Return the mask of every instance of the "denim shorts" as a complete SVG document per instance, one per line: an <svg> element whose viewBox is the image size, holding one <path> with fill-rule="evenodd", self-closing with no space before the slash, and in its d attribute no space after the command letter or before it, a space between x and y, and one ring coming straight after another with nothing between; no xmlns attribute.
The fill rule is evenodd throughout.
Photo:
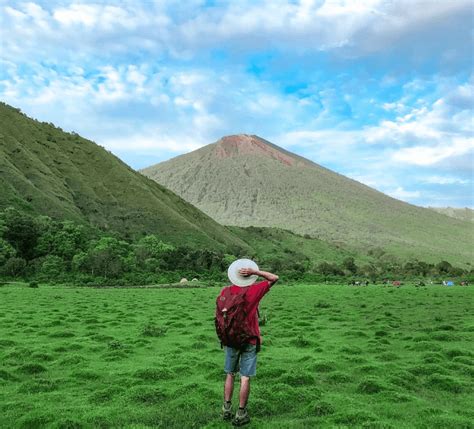
<svg viewBox="0 0 474 429"><path fill-rule="evenodd" d="M248 344L241 350L228 347L224 347L225 353L225 361L224 370L227 374L230 373L235 373L239 371L241 376L251 377L256 375L257 354L256 349L256 345Z"/></svg>

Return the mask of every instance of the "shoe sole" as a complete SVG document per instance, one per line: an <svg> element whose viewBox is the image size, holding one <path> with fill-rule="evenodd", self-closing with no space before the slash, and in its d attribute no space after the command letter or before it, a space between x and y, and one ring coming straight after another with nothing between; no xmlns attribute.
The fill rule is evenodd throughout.
<svg viewBox="0 0 474 429"><path fill-rule="evenodd" d="M243 426L250 423L250 419L246 420L240 421L235 421L235 419L232 423L232 425L238 427Z"/></svg>

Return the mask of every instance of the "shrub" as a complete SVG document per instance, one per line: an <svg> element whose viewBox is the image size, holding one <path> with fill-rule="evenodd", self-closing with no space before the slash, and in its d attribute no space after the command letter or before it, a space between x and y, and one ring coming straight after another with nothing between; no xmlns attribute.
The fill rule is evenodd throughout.
<svg viewBox="0 0 474 429"><path fill-rule="evenodd" d="M37 281L31 281L28 286L28 287L33 288L38 288L39 286L39 285Z"/></svg>

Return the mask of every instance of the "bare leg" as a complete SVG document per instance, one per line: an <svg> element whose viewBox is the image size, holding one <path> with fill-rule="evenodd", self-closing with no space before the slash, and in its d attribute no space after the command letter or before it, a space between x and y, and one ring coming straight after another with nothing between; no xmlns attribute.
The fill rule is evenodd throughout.
<svg viewBox="0 0 474 429"><path fill-rule="evenodd" d="M224 400L227 401L231 401L232 399L234 384L234 375L229 373L226 377L224 388Z"/></svg>
<svg viewBox="0 0 474 429"><path fill-rule="evenodd" d="M242 408L246 407L248 400L250 392L250 377L242 376L241 375L240 386L240 395L239 399L240 401L239 407Z"/></svg>

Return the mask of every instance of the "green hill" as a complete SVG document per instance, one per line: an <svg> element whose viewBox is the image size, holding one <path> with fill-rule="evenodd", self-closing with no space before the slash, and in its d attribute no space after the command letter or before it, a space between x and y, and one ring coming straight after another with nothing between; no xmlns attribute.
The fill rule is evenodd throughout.
<svg viewBox="0 0 474 429"><path fill-rule="evenodd" d="M373 262L377 259L372 256L369 256L362 253L353 252L334 244L321 240L307 236L302 236L287 230L277 228L265 227L245 227L228 226L229 230L242 239L247 242L254 252L256 259L267 261L281 261L285 264L310 262L314 266L319 263L327 261L340 264L345 258L350 257L354 258L357 263L361 264Z"/></svg>
<svg viewBox="0 0 474 429"><path fill-rule="evenodd" d="M18 110L0 102L0 209L12 206L34 215L47 215L55 219L67 219L89 224L104 230L116 231L125 237L134 237L153 233L170 243L226 249L232 247L247 248L246 244L212 219L167 189L132 169L103 148L73 133L67 133L51 124L42 123L27 117Z"/></svg>
<svg viewBox="0 0 474 429"><path fill-rule="evenodd" d="M380 248L404 258L418 258L432 263L445 259L453 263L464 265L473 261L472 245L474 237L472 224L445 216L428 209L411 205L390 197L367 186L331 171L255 136L239 135L226 137L217 142L143 170L144 174L170 189L224 225L274 227L290 230L302 235L307 234L325 241L349 247L363 253L373 248Z"/></svg>

